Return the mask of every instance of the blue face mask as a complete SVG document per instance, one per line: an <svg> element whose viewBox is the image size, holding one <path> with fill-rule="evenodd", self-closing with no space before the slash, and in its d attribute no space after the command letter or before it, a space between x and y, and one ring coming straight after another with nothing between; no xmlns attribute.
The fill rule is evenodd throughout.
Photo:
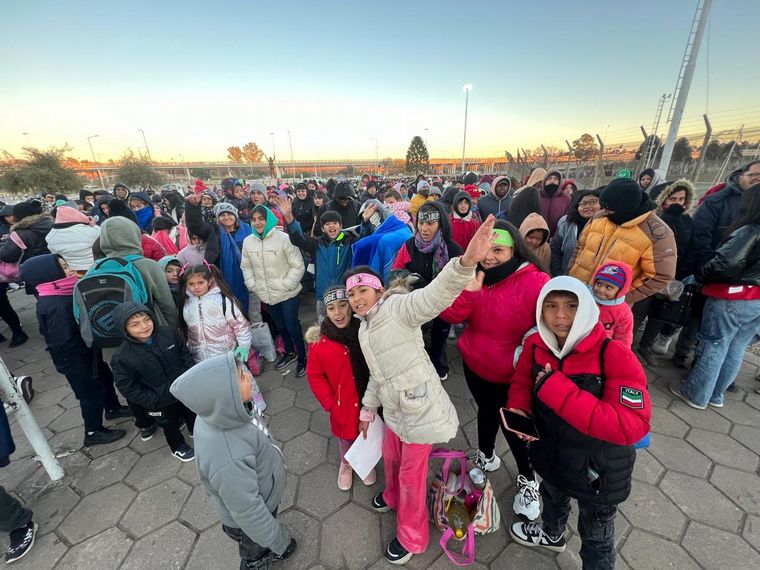
<svg viewBox="0 0 760 570"><path fill-rule="evenodd" d="M152 206L146 205L146 206L138 210L133 211L136 217L138 225L142 231L146 232L151 229L151 223L154 216L154 211Z"/></svg>

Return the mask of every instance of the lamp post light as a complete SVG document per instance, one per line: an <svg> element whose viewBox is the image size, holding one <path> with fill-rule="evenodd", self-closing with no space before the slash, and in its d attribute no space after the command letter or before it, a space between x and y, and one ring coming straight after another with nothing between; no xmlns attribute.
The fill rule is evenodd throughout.
<svg viewBox="0 0 760 570"><path fill-rule="evenodd" d="M97 160L92 146L91 139L99 137L99 135L98 134L87 137L88 142L91 152L93 158L93 162L96 164L96 168L102 189L105 190L105 188L101 172L97 164Z"/></svg>
<svg viewBox="0 0 760 570"><path fill-rule="evenodd" d="M295 169L293 153L292 144L291 132L289 129L287 130L288 134L289 144L291 161L292 179L292 183L295 184Z"/></svg>
<svg viewBox="0 0 760 570"><path fill-rule="evenodd" d="M29 147L31 146L30 137L30 133L28 132L23 132L22 134L26 139L26 143L27 147Z"/></svg>
<svg viewBox="0 0 760 570"><path fill-rule="evenodd" d="M378 175L379 162L378 143L378 139L374 137L369 138L369 140L371 140L375 142L375 152L376 158L375 169L375 174Z"/></svg>
<svg viewBox="0 0 760 570"><path fill-rule="evenodd" d="M145 134L143 129L137 129L138 132L141 132L144 144L145 151L149 161L152 162L151 154L150 153Z"/></svg>
<svg viewBox="0 0 760 570"><path fill-rule="evenodd" d="M472 84L466 84L462 87L466 95L465 111L464 122L463 145L462 158L462 176L465 172L465 163L466 141L467 126L468 108L468 104L469 94L472 90Z"/></svg>

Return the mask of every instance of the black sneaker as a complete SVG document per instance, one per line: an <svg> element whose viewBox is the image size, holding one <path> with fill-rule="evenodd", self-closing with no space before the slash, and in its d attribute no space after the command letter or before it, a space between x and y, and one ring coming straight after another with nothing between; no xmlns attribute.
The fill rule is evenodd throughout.
<svg viewBox="0 0 760 570"><path fill-rule="evenodd" d="M306 375L306 364L305 362L303 363L299 363L297 364L296 373L295 377L300 378Z"/></svg>
<svg viewBox="0 0 760 570"><path fill-rule="evenodd" d="M180 460L180 461L185 462L194 461L195 457L193 448L192 448L186 444L182 444L177 450L173 451L172 455Z"/></svg>
<svg viewBox="0 0 760 570"><path fill-rule="evenodd" d="M110 409L106 409L104 414L106 420L113 420L123 418L129 418L133 417L133 413L128 406L120 406Z"/></svg>
<svg viewBox="0 0 760 570"><path fill-rule="evenodd" d="M385 501L383 497L383 493L381 492L374 496L371 502L371 506L374 511L381 513L386 512L390 510L390 508Z"/></svg>
<svg viewBox="0 0 760 570"><path fill-rule="evenodd" d="M31 376L21 376L15 378L16 385L18 390L22 395L24 399L27 404L33 400L35 393L33 386L33 380Z"/></svg>
<svg viewBox="0 0 760 570"><path fill-rule="evenodd" d="M103 427L99 430L92 432L86 432L83 445L87 447L96 445L107 444L114 442L125 436L126 432L125 430L117 429L111 429Z"/></svg>
<svg viewBox="0 0 760 570"><path fill-rule="evenodd" d="M288 546L284 552L280 555L274 554L273 558L275 561L279 561L284 560L290 557L295 551L297 546L297 541L292 537Z"/></svg>
<svg viewBox="0 0 760 570"><path fill-rule="evenodd" d="M521 522L516 522L510 526L510 536L517 542L525 546L532 547L541 547L556 552L563 552L566 547L565 535L562 532L558 537L554 537L546 533L543 528L543 523L533 522L529 523Z"/></svg>
<svg viewBox="0 0 760 570"><path fill-rule="evenodd" d="M140 437L141 441L148 441L153 438L154 435L158 427L155 423L150 426L145 428L140 428Z"/></svg>
<svg viewBox="0 0 760 570"><path fill-rule="evenodd" d="M397 538L394 538L385 550L385 559L390 563L396 565L404 565L412 558L413 554L405 549L400 543Z"/></svg>
<svg viewBox="0 0 760 570"><path fill-rule="evenodd" d="M297 354L294 352L290 353L285 353L276 361L275 366L275 370L280 370L284 368L297 359Z"/></svg>
<svg viewBox="0 0 760 570"><path fill-rule="evenodd" d="M12 335L11 341L9 344L9 348L13 348L21 345L28 341L29 338L27 334L22 331L18 333Z"/></svg>
<svg viewBox="0 0 760 570"><path fill-rule="evenodd" d="M37 523L31 521L23 527L14 530L10 532L10 545L5 555L5 560L8 564L18 560L27 554L31 549L35 541L36 533L39 527Z"/></svg>

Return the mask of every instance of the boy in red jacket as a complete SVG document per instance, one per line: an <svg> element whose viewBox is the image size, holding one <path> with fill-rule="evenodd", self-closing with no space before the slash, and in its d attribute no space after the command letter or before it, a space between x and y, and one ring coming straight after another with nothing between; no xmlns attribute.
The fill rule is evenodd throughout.
<svg viewBox="0 0 760 570"><path fill-rule="evenodd" d="M460 191L455 196L454 203L450 217L452 228L452 239L465 251L475 233L481 225L481 220L477 212L473 211L471 195L464 191Z"/></svg>
<svg viewBox="0 0 760 570"><path fill-rule="evenodd" d="M515 522L510 529L511 536L521 544L561 552L566 548L565 527L570 511L570 498L577 499L579 508L578 530L582 543L580 554L584 568L613 569L615 560L614 541L614 520L618 505L629 496L635 456L634 444L648 433L651 410L644 371L629 347L606 337L604 326L598 321L599 310L587 286L573 277L563 276L550 280L542 289L537 306L538 332L527 338L513 377L507 406L513 411L526 416L533 414L539 439L520 436L531 441L531 457L535 470L542 478L540 491L544 507L541 523Z"/></svg>
<svg viewBox="0 0 760 570"><path fill-rule="evenodd" d="M632 269L627 263L615 261L601 266L595 274L592 293L599 309L599 320L604 326L608 337L620 341L627 347L632 347L634 332L634 320L631 308L625 301L625 296L630 289L632 281Z"/></svg>

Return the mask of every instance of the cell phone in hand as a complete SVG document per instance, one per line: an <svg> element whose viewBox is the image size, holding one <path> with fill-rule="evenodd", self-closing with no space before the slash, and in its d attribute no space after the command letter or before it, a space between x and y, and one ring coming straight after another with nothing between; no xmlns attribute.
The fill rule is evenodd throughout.
<svg viewBox="0 0 760 570"><path fill-rule="evenodd" d="M540 438L537 428L533 419L532 418L523 416L502 407L500 410L502 420L506 429L515 433L531 437L536 439Z"/></svg>

